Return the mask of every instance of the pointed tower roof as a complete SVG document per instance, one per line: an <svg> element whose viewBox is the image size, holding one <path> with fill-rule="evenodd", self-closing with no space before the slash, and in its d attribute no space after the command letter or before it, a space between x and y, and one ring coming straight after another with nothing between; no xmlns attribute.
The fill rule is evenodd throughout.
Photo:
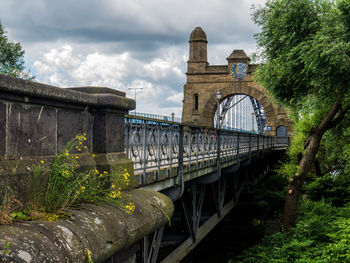
<svg viewBox="0 0 350 263"><path fill-rule="evenodd" d="M189 42L196 41L203 41L207 43L208 42L207 39L206 33L203 31L201 27L196 27L191 33L190 37Z"/></svg>
<svg viewBox="0 0 350 263"><path fill-rule="evenodd" d="M226 58L229 63L232 62L245 61L247 62L251 60L246 54L244 51L245 50L233 50L230 56Z"/></svg>

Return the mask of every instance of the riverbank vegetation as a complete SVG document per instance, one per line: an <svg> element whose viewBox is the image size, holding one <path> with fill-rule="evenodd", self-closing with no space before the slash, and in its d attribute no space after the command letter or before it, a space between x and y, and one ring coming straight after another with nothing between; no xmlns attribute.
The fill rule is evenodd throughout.
<svg viewBox="0 0 350 263"><path fill-rule="evenodd" d="M250 263L257 262L261 263L276 262L350 262L350 183L349 176L341 175L331 176L327 174L308 184L303 188L304 198L300 203L298 210L297 224L290 233L284 231L265 236L262 241L242 253L235 262L241 262Z"/></svg>

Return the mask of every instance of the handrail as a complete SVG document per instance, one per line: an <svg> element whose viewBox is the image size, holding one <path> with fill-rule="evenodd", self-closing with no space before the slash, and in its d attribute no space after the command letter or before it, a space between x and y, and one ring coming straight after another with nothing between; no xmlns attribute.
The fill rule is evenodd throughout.
<svg viewBox="0 0 350 263"><path fill-rule="evenodd" d="M128 158L134 161L134 167L135 173L141 174L141 179L140 184L145 186L147 171L158 170L156 181L160 180L159 175L161 170L165 168L171 169L178 166L180 161L185 165L189 163L195 163L196 170L200 168L200 162L226 158L238 159L245 156L251 156L255 153L281 149L286 149L289 143L289 137L275 137L250 133L246 133L229 130L220 130L220 144L219 142L216 129L212 128L184 125L175 122L161 121L134 116L127 115L125 118L125 130L124 134L125 144L125 151ZM180 152L179 148L179 139L181 135L184 144ZM183 173L189 172L190 165L187 165L187 171L184 170ZM183 126L183 131L180 131L180 126Z"/></svg>

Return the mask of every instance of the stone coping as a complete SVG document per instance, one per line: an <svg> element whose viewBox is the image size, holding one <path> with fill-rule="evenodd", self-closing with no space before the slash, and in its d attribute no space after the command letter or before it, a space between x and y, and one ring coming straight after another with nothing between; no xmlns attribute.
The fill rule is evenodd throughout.
<svg viewBox="0 0 350 263"><path fill-rule="evenodd" d="M40 221L35 221L21 222L10 225L0 225L0 250L7 250L6 245L10 244L8 253L2 258L7 262L23 262L40 263L49 262L53 263L72 262L76 263L83 262L87 262L87 250L91 251L92 258L93 262L102 262L121 250L129 247L144 236L153 232L160 227L168 223L167 216L171 217L174 211L174 207L172 201L164 195L154 191L146 190L134 190L129 193L131 199L135 205L135 210L133 214L128 214L120 207L116 205L107 203L91 204L83 204L80 209L68 210L72 218L56 221L58 222Z"/></svg>
<svg viewBox="0 0 350 263"><path fill-rule="evenodd" d="M106 88L100 89L104 93L91 92L86 91L89 89L96 91L97 87L85 87L80 91L66 88L61 88L40 83L37 82L24 80L4 75L0 75L0 93L9 93L23 96L34 97L56 101L75 104L91 106L98 108L113 108L126 111L135 109L135 101L129 98L125 98L123 92L116 92L111 89Z"/></svg>

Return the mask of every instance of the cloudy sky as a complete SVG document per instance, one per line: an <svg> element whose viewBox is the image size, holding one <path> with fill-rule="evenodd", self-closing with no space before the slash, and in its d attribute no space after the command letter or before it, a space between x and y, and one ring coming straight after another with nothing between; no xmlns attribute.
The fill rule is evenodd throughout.
<svg viewBox="0 0 350 263"><path fill-rule="evenodd" d="M26 66L36 77L37 81L61 87L86 86L104 86L125 91L128 97L134 98L134 88L143 88L137 90L137 111L158 114L169 115L173 112L181 117L183 93L183 86L186 81L186 63L188 59L188 40L191 32L196 26L200 26L206 32L208 40L208 64L227 64L226 58L235 49L244 49L249 56L257 49L253 35L260 29L251 21L252 5L258 6L264 3L264 0L29 0L0 0L0 20L8 32L9 39L15 42L19 41L25 51Z"/></svg>

